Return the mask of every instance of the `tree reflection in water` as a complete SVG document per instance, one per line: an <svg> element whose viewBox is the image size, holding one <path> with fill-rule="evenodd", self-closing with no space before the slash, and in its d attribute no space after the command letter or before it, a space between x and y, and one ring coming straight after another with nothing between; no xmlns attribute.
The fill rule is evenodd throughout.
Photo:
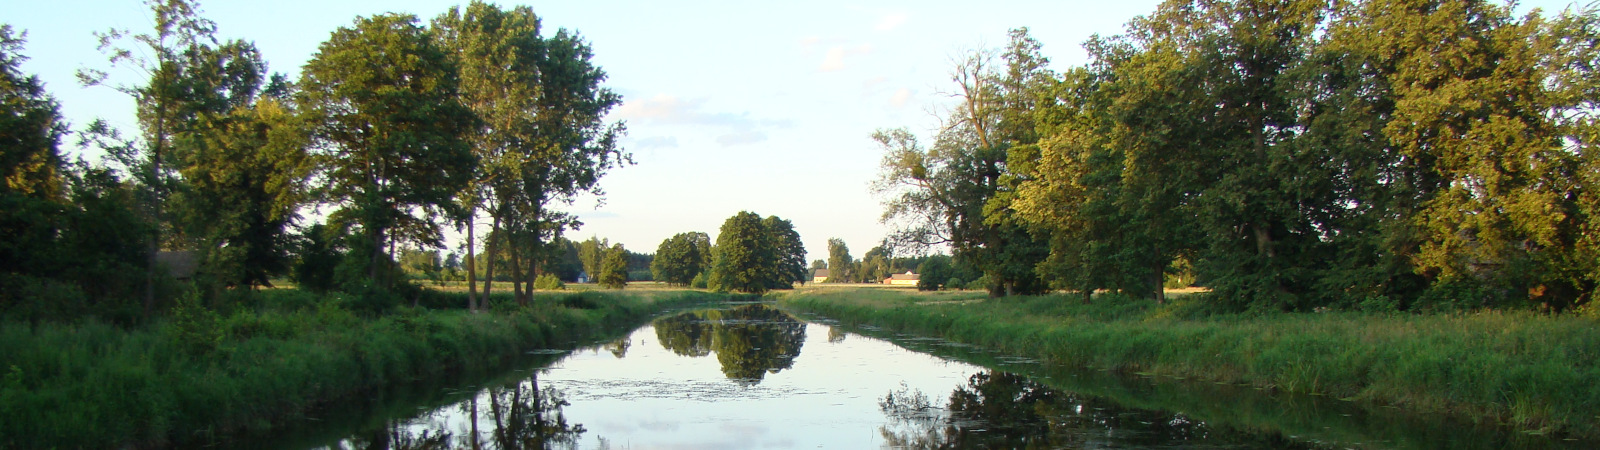
<svg viewBox="0 0 1600 450"><path fill-rule="evenodd" d="M568 423L561 409L570 405L555 388L540 389L536 373L530 380L489 388L486 393L458 404L457 408L467 420L466 429L451 433L448 425L430 422L421 426L403 421L390 421L378 429L346 441L340 448L372 450L518 450L575 447L578 437L586 431L582 425Z"/></svg>
<svg viewBox="0 0 1600 450"><path fill-rule="evenodd" d="M680 356L701 357L715 352L724 375L728 378L751 384L759 383L765 375L790 368L798 355L805 338L805 324L774 308L758 304L751 304L728 309L690 312L654 321L658 341L666 349Z"/></svg>
<svg viewBox="0 0 1600 450"><path fill-rule="evenodd" d="M928 449L984 448L1046 448L1139 447L1200 446L1215 445L1272 448L1320 448L1315 444L1293 441L1279 434L1244 431L1217 427L1191 419L1180 413L1125 408L1100 399L1055 390L1016 374L990 370L971 375L967 383L952 390L946 408L931 406L925 395L903 386L880 399L880 408L889 419L889 424L879 428L886 447Z"/></svg>

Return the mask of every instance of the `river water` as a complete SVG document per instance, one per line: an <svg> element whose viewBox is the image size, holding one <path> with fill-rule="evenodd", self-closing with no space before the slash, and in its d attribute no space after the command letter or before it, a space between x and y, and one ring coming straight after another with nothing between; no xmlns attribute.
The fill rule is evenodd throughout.
<svg viewBox="0 0 1600 450"><path fill-rule="evenodd" d="M1593 444L1511 432L1490 426L1446 422L1327 398L1266 392L1245 387L1065 369L938 340L886 334L872 329L848 329L819 318L801 319L760 303L669 314L616 340L573 350L535 351L525 368L467 386L425 387L376 399L346 411L331 411L285 433L255 439L260 448L393 449L564 448L605 449L936 448L1593 448Z"/></svg>

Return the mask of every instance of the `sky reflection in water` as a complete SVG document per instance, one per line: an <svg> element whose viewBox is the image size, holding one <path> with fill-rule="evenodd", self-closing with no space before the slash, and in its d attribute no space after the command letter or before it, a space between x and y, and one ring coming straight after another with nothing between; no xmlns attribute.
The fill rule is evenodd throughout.
<svg viewBox="0 0 1600 450"><path fill-rule="evenodd" d="M579 350L517 382L487 387L468 400L354 435L332 447L397 449L522 448L744 449L753 448L1085 448L1123 447L1242 448L1440 448L1568 447L1568 443L1447 424L1318 399L1276 397L1237 387L1209 387L1143 381L1114 376L1052 372L1027 359L988 355L986 364L1031 368L1029 372L1055 378L1053 385L1087 389L1157 409L1134 409L1103 398L1054 389L1025 376L949 360L825 325L800 321L766 305L752 304L666 316L613 342ZM952 347L950 343L920 338L896 339L903 345L921 350ZM1229 424L1218 424L1164 409L1187 410L1201 416L1223 418Z"/></svg>

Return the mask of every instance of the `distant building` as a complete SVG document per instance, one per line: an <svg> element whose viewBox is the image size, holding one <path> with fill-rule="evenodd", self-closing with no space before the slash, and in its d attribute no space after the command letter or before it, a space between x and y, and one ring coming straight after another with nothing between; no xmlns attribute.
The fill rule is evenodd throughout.
<svg viewBox="0 0 1600 450"><path fill-rule="evenodd" d="M894 286L916 286L920 279L920 275L909 271L903 274L895 274L883 280L883 284Z"/></svg>
<svg viewBox="0 0 1600 450"><path fill-rule="evenodd" d="M161 251L156 253L156 260L159 265L165 267L170 276L179 280L188 280L192 278L198 269L198 252L194 251Z"/></svg>
<svg viewBox="0 0 1600 450"><path fill-rule="evenodd" d="M812 283L823 283L829 278L830 274L829 269L823 268L814 269Z"/></svg>
<svg viewBox="0 0 1600 450"><path fill-rule="evenodd" d="M589 283L590 281L589 275L585 272L581 271L577 278L575 283L582 284Z"/></svg>

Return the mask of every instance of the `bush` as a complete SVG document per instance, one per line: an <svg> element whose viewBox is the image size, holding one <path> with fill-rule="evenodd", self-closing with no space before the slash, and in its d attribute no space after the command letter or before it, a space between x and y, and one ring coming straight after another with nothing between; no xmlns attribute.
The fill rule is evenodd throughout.
<svg viewBox="0 0 1600 450"><path fill-rule="evenodd" d="M707 272L701 272L694 277L690 283L690 287L700 289L707 289L708 285Z"/></svg>
<svg viewBox="0 0 1600 450"><path fill-rule="evenodd" d="M554 275L549 273L545 273L538 276L535 281L534 288L540 290L565 290L565 285L559 278Z"/></svg>
<svg viewBox="0 0 1600 450"><path fill-rule="evenodd" d="M946 281L943 289L956 290L963 289L964 285L961 279L953 277Z"/></svg>

